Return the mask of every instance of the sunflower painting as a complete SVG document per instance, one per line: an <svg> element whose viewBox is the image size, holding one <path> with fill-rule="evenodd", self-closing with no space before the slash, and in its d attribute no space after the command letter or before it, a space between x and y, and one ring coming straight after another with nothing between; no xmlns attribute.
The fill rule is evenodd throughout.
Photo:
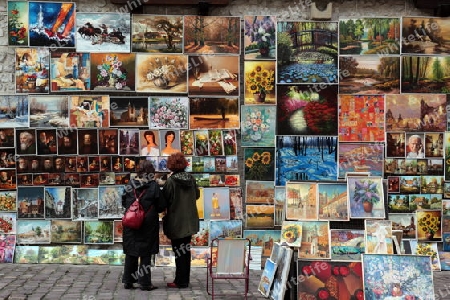
<svg viewBox="0 0 450 300"><path fill-rule="evenodd" d="M302 222L294 221L283 221L281 231L281 236L280 243L286 242L288 246L293 247L299 247L301 246L302 236Z"/></svg>
<svg viewBox="0 0 450 300"><path fill-rule="evenodd" d="M245 180L253 180L274 181L274 148L245 148L244 152L245 170Z"/></svg>

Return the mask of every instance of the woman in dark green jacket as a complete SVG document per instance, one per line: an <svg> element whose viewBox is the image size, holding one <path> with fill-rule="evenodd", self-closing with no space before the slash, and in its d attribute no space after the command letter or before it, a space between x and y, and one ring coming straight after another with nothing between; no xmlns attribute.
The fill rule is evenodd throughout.
<svg viewBox="0 0 450 300"><path fill-rule="evenodd" d="M171 240L172 248L175 254L176 271L174 283L167 283L167 286L173 288L185 288L189 287L191 259L191 236L199 231L199 220L196 202L200 195L196 182L192 175L184 171L188 164L183 154L179 152L169 156L167 164L169 169L172 173L164 185L162 190L164 197L167 202L167 211L164 220L164 233Z"/></svg>

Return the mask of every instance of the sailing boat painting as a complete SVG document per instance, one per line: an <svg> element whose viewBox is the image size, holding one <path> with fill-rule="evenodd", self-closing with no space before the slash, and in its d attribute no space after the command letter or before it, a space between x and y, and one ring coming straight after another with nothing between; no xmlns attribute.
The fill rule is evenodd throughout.
<svg viewBox="0 0 450 300"><path fill-rule="evenodd" d="M21 127L29 127L29 113L28 96L24 95L0 95L0 128Z"/></svg>
<svg viewBox="0 0 450 300"><path fill-rule="evenodd" d="M49 46L61 48L75 48L75 33L76 5L72 2L29 2L29 46Z"/></svg>
<svg viewBox="0 0 450 300"><path fill-rule="evenodd" d="M382 176L383 167L384 147L382 144L372 143L339 143L339 178L345 178L346 173L351 172L370 172L371 175L376 176Z"/></svg>

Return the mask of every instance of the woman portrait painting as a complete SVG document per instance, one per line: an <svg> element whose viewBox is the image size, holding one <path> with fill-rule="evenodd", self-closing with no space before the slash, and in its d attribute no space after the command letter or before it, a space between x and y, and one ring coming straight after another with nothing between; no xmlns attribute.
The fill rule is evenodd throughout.
<svg viewBox="0 0 450 300"><path fill-rule="evenodd" d="M161 130L160 133L160 141L161 139L160 145L165 145L165 146L161 151L161 156L170 156L170 155L175 153L180 152L180 146L179 131L168 130L166 131Z"/></svg>
<svg viewBox="0 0 450 300"><path fill-rule="evenodd" d="M158 138L158 132L156 131L151 131L147 130L141 132L143 138L141 138L141 156L159 156L160 152L158 144L156 144L156 142Z"/></svg>

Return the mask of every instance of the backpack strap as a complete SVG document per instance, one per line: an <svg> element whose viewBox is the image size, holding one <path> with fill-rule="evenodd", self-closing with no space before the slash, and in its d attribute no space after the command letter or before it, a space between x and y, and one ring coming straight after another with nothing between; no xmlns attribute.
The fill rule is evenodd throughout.
<svg viewBox="0 0 450 300"><path fill-rule="evenodd" d="M136 191L136 189L134 189L134 194L137 201L140 202L141 197L142 197L147 190L148 189L145 189L141 192L139 196L137 196ZM146 212L145 210L145 216L153 207L153 203Z"/></svg>

